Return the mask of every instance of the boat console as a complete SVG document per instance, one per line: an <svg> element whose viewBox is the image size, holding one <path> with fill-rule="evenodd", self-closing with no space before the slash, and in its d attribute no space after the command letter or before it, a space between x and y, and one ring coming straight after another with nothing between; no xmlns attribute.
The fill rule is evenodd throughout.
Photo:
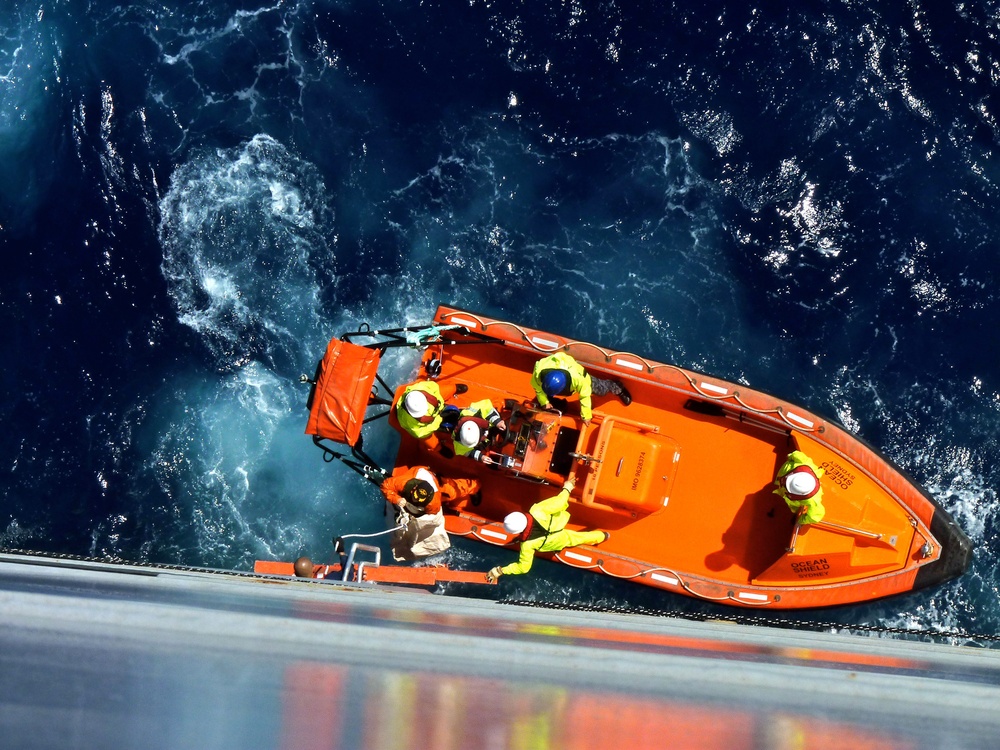
<svg viewBox="0 0 1000 750"><path fill-rule="evenodd" d="M577 487L573 499L586 505L634 517L654 513L667 505L680 455L680 447L669 437L661 434L658 426L597 413L589 425L556 409L545 409L508 400L501 411L508 427L506 433L496 437L488 452L500 469L510 475L530 481L561 485L571 473L576 473Z"/></svg>

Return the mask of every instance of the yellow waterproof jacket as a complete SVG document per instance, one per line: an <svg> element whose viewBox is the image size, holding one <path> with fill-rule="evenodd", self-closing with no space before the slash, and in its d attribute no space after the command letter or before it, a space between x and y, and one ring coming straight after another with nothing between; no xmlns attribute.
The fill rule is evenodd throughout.
<svg viewBox="0 0 1000 750"><path fill-rule="evenodd" d="M406 388L396 404L396 417L400 426L408 433L419 439L425 438L433 434L441 425L441 412L444 406L444 399L437 383L432 381L417 381ZM408 413L404 405L406 395L417 389L427 395L429 400L427 416L431 417L430 421L422 422Z"/></svg>
<svg viewBox="0 0 1000 750"><path fill-rule="evenodd" d="M582 366L571 356L563 352L557 352L536 362L531 379L531 385L535 392L539 404L543 407L549 405L549 399L542 389L542 375L546 370L557 369L566 371L569 375L571 393L579 395L581 418L589 421L592 417L591 399L592 391L591 377Z"/></svg>
<svg viewBox="0 0 1000 750"><path fill-rule="evenodd" d="M822 503L822 483L814 496L807 498L796 498L788 494L784 487L784 477L798 467L804 465L812 469L819 479L826 471L817 465L802 451L792 451L779 469L775 481L777 488L773 492L783 498L793 513L798 514L801 507L806 509L801 521L805 524L818 522L825 516L825 509Z"/></svg>
<svg viewBox="0 0 1000 750"><path fill-rule="evenodd" d="M522 542L518 561L501 568L501 573L505 575L514 575L526 573L530 570L536 552L540 551L544 552L557 551L572 545L573 541L565 530L570 517L568 510L568 501L571 494L566 488L554 497L535 503L529 510L535 525L548 532Z"/></svg>
<svg viewBox="0 0 1000 750"><path fill-rule="evenodd" d="M492 428L501 420L501 416L488 398L473 403L460 411L460 417L477 417L484 420ZM482 457L478 446L467 447L456 438L454 442L454 453L459 456L468 456L473 453L472 458L478 460Z"/></svg>

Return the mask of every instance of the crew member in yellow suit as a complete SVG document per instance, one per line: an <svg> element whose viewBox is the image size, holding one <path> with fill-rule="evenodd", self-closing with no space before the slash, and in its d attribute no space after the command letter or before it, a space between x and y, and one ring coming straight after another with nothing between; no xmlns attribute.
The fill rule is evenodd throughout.
<svg viewBox="0 0 1000 750"><path fill-rule="evenodd" d="M458 394L465 393L469 388L463 384L458 384L443 393L437 382L427 380L419 380L410 384L405 388L396 405L396 419L403 430L414 437L424 441L429 450L438 450L440 442L435 433L442 428L446 402Z"/></svg>
<svg viewBox="0 0 1000 750"><path fill-rule="evenodd" d="M599 530L573 531L565 528L569 520L568 501L576 480L571 476L557 495L532 505L528 513L514 512L507 515L504 520L504 527L508 534L516 535L520 543L519 560L506 566L496 566L487 573L487 580L492 583L502 575L517 575L526 573L530 570L536 552L555 552L568 547L583 545L597 545L607 540L610 536L609 532Z"/></svg>
<svg viewBox="0 0 1000 750"><path fill-rule="evenodd" d="M592 377L571 355L560 351L538 360L534 367L530 383L536 395L536 400L541 407L548 408L552 399L575 394L579 397L581 419L588 424L592 418L592 396L616 395L626 407L631 403L631 395L621 383L615 380Z"/></svg>
<svg viewBox="0 0 1000 750"><path fill-rule="evenodd" d="M791 511L799 516L800 522L804 524L815 523L822 520L826 512L821 499L823 494L820 479L826 471L814 463L804 452L796 450L790 453L778 471L774 482L777 488L773 492L783 498Z"/></svg>
<svg viewBox="0 0 1000 750"><path fill-rule="evenodd" d="M462 409L453 434L454 453L458 456L465 456L489 465L495 462L488 454L488 450L495 437L504 433L508 427L499 412L488 398L472 403L469 407Z"/></svg>

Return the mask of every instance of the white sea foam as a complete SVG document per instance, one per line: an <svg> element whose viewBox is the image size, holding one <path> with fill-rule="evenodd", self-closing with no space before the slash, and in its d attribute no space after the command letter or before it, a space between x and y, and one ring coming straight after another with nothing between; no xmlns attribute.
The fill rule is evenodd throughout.
<svg viewBox="0 0 1000 750"><path fill-rule="evenodd" d="M302 371L311 374L330 333L319 303L321 285L333 278L321 270L333 260L325 238L333 228L322 185L312 169L269 136L258 136L237 149L201 152L177 169L160 206L162 218L163 271L181 322L195 331L208 350L217 373L206 382L193 381L173 394L173 408L166 410L151 468L164 494L172 499L179 514L189 522L189 542L202 560L251 563L254 555L298 554L301 546L327 536L323 523L345 498L332 499L331 486L349 486L324 463L303 434L307 389L296 381ZM363 488L354 487L345 500L350 503Z"/></svg>
<svg viewBox="0 0 1000 750"><path fill-rule="evenodd" d="M331 266L332 254L326 240L331 220L322 183L311 166L299 160L273 138L261 134L237 149L202 152L175 170L171 184L160 203L163 270L181 321L199 333L223 368L243 364L255 358L265 358L275 366L304 367L321 345L320 287L324 280L317 276L317 266Z"/></svg>

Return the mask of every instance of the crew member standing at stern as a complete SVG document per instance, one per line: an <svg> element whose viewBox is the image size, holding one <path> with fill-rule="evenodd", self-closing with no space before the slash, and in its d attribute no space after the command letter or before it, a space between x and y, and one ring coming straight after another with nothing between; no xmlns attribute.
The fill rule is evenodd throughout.
<svg viewBox="0 0 1000 750"><path fill-rule="evenodd" d="M779 469L774 483L778 487L773 492L783 498L791 511L799 516L800 523L805 524L816 523L824 517L825 509L822 503L822 490L820 479L824 473L824 469L816 465L804 452L796 450L788 454L787 459Z"/></svg>

